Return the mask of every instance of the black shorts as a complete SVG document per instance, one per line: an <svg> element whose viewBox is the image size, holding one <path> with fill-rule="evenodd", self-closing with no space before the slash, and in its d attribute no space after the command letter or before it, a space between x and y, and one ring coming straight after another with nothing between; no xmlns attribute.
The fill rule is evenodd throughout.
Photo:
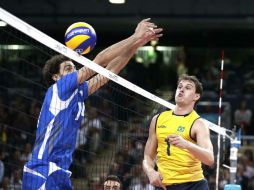
<svg viewBox="0 0 254 190"><path fill-rule="evenodd" d="M193 182L190 182L178 184L166 186L167 188L167 190L209 190L209 189L208 185L207 180L203 179L202 180ZM157 188L157 190L161 190L161 188Z"/></svg>

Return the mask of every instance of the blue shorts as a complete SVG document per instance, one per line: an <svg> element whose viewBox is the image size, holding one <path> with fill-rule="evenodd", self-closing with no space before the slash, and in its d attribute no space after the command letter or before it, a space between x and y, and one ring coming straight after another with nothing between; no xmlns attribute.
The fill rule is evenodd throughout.
<svg viewBox="0 0 254 190"><path fill-rule="evenodd" d="M167 190L209 190L209 189L208 185L207 180L203 179L202 180L193 182L189 182L178 184L177 184L166 186ZM157 190L161 190L161 188L157 188Z"/></svg>
<svg viewBox="0 0 254 190"><path fill-rule="evenodd" d="M67 170L62 169L55 164L51 162L47 164L43 163L44 164L37 164L32 167L30 166L32 165L25 166L27 165L24 166L23 175L22 189L27 190L73 190L70 179L71 172Z"/></svg>

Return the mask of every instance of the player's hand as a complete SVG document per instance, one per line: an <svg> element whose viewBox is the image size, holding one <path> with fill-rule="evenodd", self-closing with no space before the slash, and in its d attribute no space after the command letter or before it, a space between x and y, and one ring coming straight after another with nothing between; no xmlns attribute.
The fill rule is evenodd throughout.
<svg viewBox="0 0 254 190"><path fill-rule="evenodd" d="M170 135L166 138L166 139L170 144L183 149L188 149L189 145L189 141L186 140L182 137L178 135L174 134Z"/></svg>
<svg viewBox="0 0 254 190"><path fill-rule="evenodd" d="M165 185L163 185L162 180L163 179L162 175L158 172L154 170L155 171L150 172L148 176L150 184L154 186L162 188L163 190L167 190L166 189Z"/></svg>
<svg viewBox="0 0 254 190"><path fill-rule="evenodd" d="M159 28L153 23L149 21L152 19L148 18L147 19L143 19L137 26L134 35L142 44L140 45L143 45L152 40L157 40L164 34L160 33L164 30L161 28Z"/></svg>

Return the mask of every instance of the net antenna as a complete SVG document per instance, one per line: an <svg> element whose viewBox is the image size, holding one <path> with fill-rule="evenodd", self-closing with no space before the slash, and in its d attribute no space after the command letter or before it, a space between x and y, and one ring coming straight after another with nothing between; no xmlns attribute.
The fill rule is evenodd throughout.
<svg viewBox="0 0 254 190"><path fill-rule="evenodd" d="M224 65L224 50L222 50L221 55L221 66L220 79L219 102L219 108L218 113L219 111L218 118L218 126L221 126L221 122L222 106L222 99L223 87ZM216 171L216 190L220 189L219 188L219 178L220 162L220 157L221 141L221 136L222 135L218 134L218 141L217 139L218 146L217 157L216 164L217 164ZM225 145L225 136L223 136L223 142Z"/></svg>
<svg viewBox="0 0 254 190"><path fill-rule="evenodd" d="M230 138L229 136L230 142L230 166L228 166L224 164L223 165L225 168L229 169L230 173L230 184L226 185L223 190L232 189L240 189L242 188L238 186L240 185L235 185L236 183L237 162L238 156L237 158L237 154L241 144L241 129L236 130L238 129L235 125L233 129L234 130L228 130L231 134ZM224 50L222 50L221 55L221 61L220 84L219 97L218 126L221 126L222 106L223 85L224 73ZM216 164L216 190L219 190L220 161L221 143L221 135L222 134L218 133L218 141L217 139L218 147ZM225 150L225 145L226 137L227 136L223 135L223 141L222 145L223 145L222 149Z"/></svg>
<svg viewBox="0 0 254 190"><path fill-rule="evenodd" d="M34 39L39 42L61 54L65 55L65 56L70 58L80 64L102 75L124 87L141 95L168 108L173 110L175 109L175 105L165 100L164 100L153 94L128 81L108 70L104 68L74 51L52 38L37 29L0 7L0 19L18 30ZM227 129L219 126L209 121L204 119L207 123L209 129L219 134L227 137L231 140L231 136L227 134Z"/></svg>

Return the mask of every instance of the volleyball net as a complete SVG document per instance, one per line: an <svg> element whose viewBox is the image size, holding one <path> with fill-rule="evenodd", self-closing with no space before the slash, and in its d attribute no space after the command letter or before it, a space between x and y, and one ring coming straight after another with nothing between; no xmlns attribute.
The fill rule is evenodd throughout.
<svg viewBox="0 0 254 190"><path fill-rule="evenodd" d="M78 133L76 149L73 158L73 163L71 167L73 184L76 189L85 189L102 183L108 173L114 173L121 177L122 181L130 187L134 183L133 178L138 177L142 180L147 180L143 173L141 163L151 117L162 109L174 109L175 106L169 102L161 98L162 94L155 95L145 90L123 78L103 68L84 57L69 49L65 46L1 8L0 9L0 19L6 22L9 26L0 28L0 36L1 40L0 49L0 77L1 81L0 88L0 103L3 114L1 121L1 131L2 136L1 143L6 165L6 180L10 179L15 172L21 176L23 164L29 159L32 146L34 142L36 125L43 99L47 88L42 79L41 70L46 60L58 53L62 54L80 64L110 79L111 81L94 94L87 99L86 106L86 119L82 122L81 127ZM222 128L211 122L207 121L209 127L214 133L215 140L218 134L230 138L225 128Z"/></svg>

